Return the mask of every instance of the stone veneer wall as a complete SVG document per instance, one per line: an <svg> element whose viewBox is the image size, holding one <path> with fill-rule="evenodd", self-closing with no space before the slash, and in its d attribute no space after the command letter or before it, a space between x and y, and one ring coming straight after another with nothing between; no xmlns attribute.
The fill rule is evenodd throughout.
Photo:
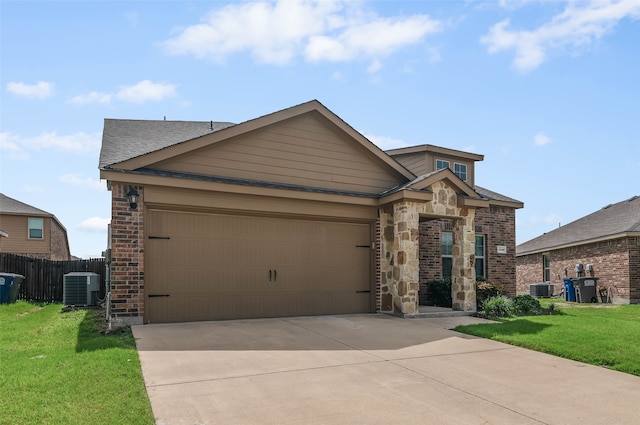
<svg viewBox="0 0 640 425"><path fill-rule="evenodd" d="M419 232L420 218L453 218L452 230L454 242L453 251L453 271L452 294L454 310L476 311L474 255L475 236L474 225L475 209L457 207L457 193L443 182L437 182L428 188L434 194L432 202L399 201L380 212L380 219L382 236L381 257L381 310L410 315L418 312L419 298L420 258Z"/></svg>
<svg viewBox="0 0 640 425"><path fill-rule="evenodd" d="M575 276L575 265L579 263L585 264L592 264L594 268L593 276L598 277L598 287L612 288L615 303L640 303L640 237L628 237L550 251L550 265L551 283L555 285L555 292L559 293L563 286L564 269L567 268L569 277ZM529 294L529 284L543 281L543 254L539 253L517 257L517 292Z"/></svg>
<svg viewBox="0 0 640 425"><path fill-rule="evenodd" d="M112 183L111 190L112 194L111 249L111 287L111 324L116 327L121 326L143 324L144 304L144 187L135 187L140 195L137 209L131 209L126 196L130 186Z"/></svg>

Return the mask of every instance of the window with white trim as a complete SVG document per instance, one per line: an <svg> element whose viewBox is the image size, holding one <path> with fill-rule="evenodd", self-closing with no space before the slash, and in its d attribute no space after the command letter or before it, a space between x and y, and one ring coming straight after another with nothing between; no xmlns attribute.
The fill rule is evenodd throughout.
<svg viewBox="0 0 640 425"><path fill-rule="evenodd" d="M467 178L467 168L466 164L454 163L454 173L462 180L466 182Z"/></svg>
<svg viewBox="0 0 640 425"><path fill-rule="evenodd" d="M44 227L44 223L43 218L28 218L28 239L43 239Z"/></svg>
<svg viewBox="0 0 640 425"><path fill-rule="evenodd" d="M441 234L441 247L442 279L449 279L452 277L453 251L453 233L443 231Z"/></svg>
<svg viewBox="0 0 640 425"><path fill-rule="evenodd" d="M436 171L438 170L445 169L450 167L450 162L445 160L441 160L439 159L437 160L436 161Z"/></svg>
<svg viewBox="0 0 640 425"><path fill-rule="evenodd" d="M546 281L551 281L550 264L550 255L548 254L544 254L543 257L543 280Z"/></svg>
<svg viewBox="0 0 640 425"><path fill-rule="evenodd" d="M475 234L475 265L476 279L480 278L480 277L484 278L488 277L486 276L485 247L485 236L481 234Z"/></svg>

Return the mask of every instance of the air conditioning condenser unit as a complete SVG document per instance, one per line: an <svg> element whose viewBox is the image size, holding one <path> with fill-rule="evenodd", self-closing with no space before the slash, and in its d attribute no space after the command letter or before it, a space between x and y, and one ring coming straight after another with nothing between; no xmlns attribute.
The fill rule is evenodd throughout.
<svg viewBox="0 0 640 425"><path fill-rule="evenodd" d="M92 272L72 272L64 275L63 280L63 302L65 306L94 306L98 304L98 299L100 280L100 275Z"/></svg>
<svg viewBox="0 0 640 425"><path fill-rule="evenodd" d="M553 284L545 283L539 283L535 284L530 284L530 296L537 298L547 298L553 296L554 286Z"/></svg>

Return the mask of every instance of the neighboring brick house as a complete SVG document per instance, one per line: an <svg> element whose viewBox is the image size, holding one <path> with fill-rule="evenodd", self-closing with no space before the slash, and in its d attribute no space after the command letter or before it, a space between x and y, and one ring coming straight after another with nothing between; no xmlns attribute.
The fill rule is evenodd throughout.
<svg viewBox="0 0 640 425"><path fill-rule="evenodd" d="M606 206L600 210L517 246L517 293L529 293L529 285L538 282L549 282L555 285L555 292L559 293L563 286L563 278L576 276L576 264L582 264L585 275L598 277L598 288L611 289L613 303L640 303L640 196L635 196L630 199Z"/></svg>
<svg viewBox="0 0 640 425"><path fill-rule="evenodd" d="M0 227L4 233L0 239L0 252L16 254L36 258L55 260L71 260L66 229L54 215L4 195L0 193Z"/></svg>
<svg viewBox="0 0 640 425"><path fill-rule="evenodd" d="M419 313L420 283L434 268L433 276L451 275L453 310L476 311L475 282L478 272L515 292L515 211L522 203L474 185L474 165L483 156L429 145L384 152L319 102L315 100L238 124L212 122L105 120L99 166L101 179L105 179L112 196L110 314L112 325L301 315L388 312L408 317ZM427 234L446 239L444 256L439 242L425 252Z"/></svg>

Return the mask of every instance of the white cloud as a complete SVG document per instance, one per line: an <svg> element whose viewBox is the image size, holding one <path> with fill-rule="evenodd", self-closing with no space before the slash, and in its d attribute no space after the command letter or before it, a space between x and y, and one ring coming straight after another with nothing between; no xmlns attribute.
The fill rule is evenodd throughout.
<svg viewBox="0 0 640 425"><path fill-rule="evenodd" d="M20 145L20 139L16 136L13 135L8 132L2 132L0 135L0 151L3 157L7 157L12 160L25 160L29 159L29 155Z"/></svg>
<svg viewBox="0 0 640 425"><path fill-rule="evenodd" d="M553 17L551 21L531 31L524 31L510 30L510 20L504 20L492 26L487 35L481 38L481 42L486 45L490 54L506 50L515 50L515 56L513 63L514 68L520 71L529 71L541 65L547 58L548 52L568 47L575 49L587 46L600 39L621 20L628 17L634 19L640 18L640 0L593 0L589 2L569 2L564 11Z"/></svg>
<svg viewBox="0 0 640 425"><path fill-rule="evenodd" d="M331 80L344 82L346 79L340 71L335 71L331 76Z"/></svg>
<svg viewBox="0 0 640 425"><path fill-rule="evenodd" d="M367 69L368 72L372 74L376 73L378 71L382 68L382 65L380 61L376 59L372 61L372 62Z"/></svg>
<svg viewBox="0 0 640 425"><path fill-rule="evenodd" d="M101 181L84 175L80 173L72 173L63 175L58 178L61 182L69 184L75 186L88 188L94 190L104 190L105 187Z"/></svg>
<svg viewBox="0 0 640 425"><path fill-rule="evenodd" d="M48 82L40 81L32 86L21 82L11 82L7 83L6 88L7 91L21 97L37 99L45 99L54 95L54 85Z"/></svg>
<svg viewBox="0 0 640 425"><path fill-rule="evenodd" d="M107 233L108 224L110 223L110 219L106 218L96 217L90 217L80 223L77 227L80 231L81 230L92 233Z"/></svg>
<svg viewBox="0 0 640 425"><path fill-rule="evenodd" d="M363 57L385 57L406 46L422 42L427 34L431 34L441 30L441 24L425 15L416 15L408 18L378 18L373 21L352 24L341 32L335 35L321 35L311 37L305 51L306 58L310 61L348 61Z"/></svg>
<svg viewBox="0 0 640 425"><path fill-rule="evenodd" d="M551 139L546 135L542 133L539 133L534 136L534 145L537 146L543 146L550 143Z"/></svg>
<svg viewBox="0 0 640 425"><path fill-rule="evenodd" d="M67 102L78 105L95 104L106 104L110 103L112 96L111 94L94 91L84 94L78 95L72 98Z"/></svg>
<svg viewBox="0 0 640 425"><path fill-rule="evenodd" d="M383 18L363 9L362 2L352 2L336 0L281 0L274 2L266 1L227 5L209 13L201 23L181 29L176 36L162 43L168 54L187 54L222 62L231 54L241 52L250 52L257 61L270 64L283 65L291 63L298 55L311 62L320 61L338 62L359 59L374 59L387 56L408 45L423 42L426 35L441 30L441 24L425 15Z"/></svg>
<svg viewBox="0 0 640 425"><path fill-rule="evenodd" d="M29 151L37 151L51 149L66 152L82 154L98 154L100 147L101 133L88 134L81 132L65 135L59 135L54 131L52 132L46 132L34 137L22 137L6 132L0 133L0 149L7 152L12 159L21 160L29 159Z"/></svg>
<svg viewBox="0 0 640 425"><path fill-rule="evenodd" d="M22 187L24 191L31 193L41 193L45 191L45 190L43 187L34 185L26 185Z"/></svg>
<svg viewBox="0 0 640 425"><path fill-rule="evenodd" d="M409 145L405 141L401 139L395 139L390 137L384 136L379 136L368 134L364 136L381 149L386 150L405 147Z"/></svg>
<svg viewBox="0 0 640 425"><path fill-rule="evenodd" d="M149 80L144 80L132 86L122 86L116 95L119 100L140 104L150 101L160 101L168 97L173 97L176 93L176 86L169 83L155 83Z"/></svg>

